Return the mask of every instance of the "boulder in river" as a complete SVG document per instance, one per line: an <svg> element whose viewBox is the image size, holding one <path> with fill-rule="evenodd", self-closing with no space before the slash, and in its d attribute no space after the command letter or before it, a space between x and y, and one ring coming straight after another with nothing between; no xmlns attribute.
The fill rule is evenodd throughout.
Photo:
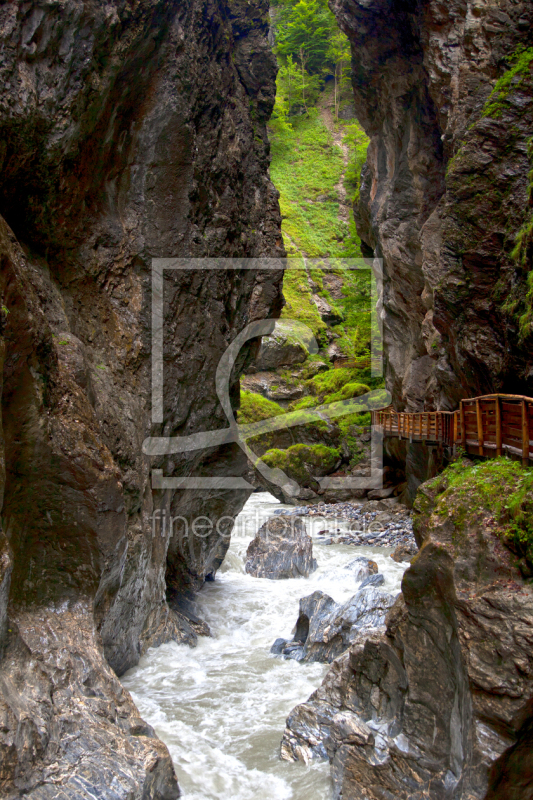
<svg viewBox="0 0 533 800"><path fill-rule="evenodd" d="M375 574L367 577L356 594L345 603L336 603L328 594L318 591L300 600L299 615L292 640L277 639L270 652L301 661L331 662L356 642L362 642L371 634L384 630L385 617L388 610L395 602L394 596L378 588L384 581L383 575Z"/></svg>
<svg viewBox="0 0 533 800"><path fill-rule="evenodd" d="M317 567L316 561L313 557L312 544L312 539L307 533L303 522L299 517L275 516L268 519L259 530L248 547L245 571L255 577L274 579L284 579L302 577L308 577Z"/></svg>
<svg viewBox="0 0 533 800"><path fill-rule="evenodd" d="M418 552L418 549L415 544L410 543L408 544L402 544L398 545L390 557L397 562L410 562Z"/></svg>

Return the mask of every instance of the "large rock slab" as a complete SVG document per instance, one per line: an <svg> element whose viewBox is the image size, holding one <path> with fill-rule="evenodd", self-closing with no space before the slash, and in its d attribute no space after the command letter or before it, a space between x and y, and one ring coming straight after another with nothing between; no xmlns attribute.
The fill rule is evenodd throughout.
<svg viewBox="0 0 533 800"><path fill-rule="evenodd" d="M290 366L300 364L306 361L310 352L316 352L317 350L312 333L305 325L285 320L277 320L273 332L268 336L263 337L259 351L253 366L257 370L274 370L281 366Z"/></svg>
<svg viewBox="0 0 533 800"><path fill-rule="evenodd" d="M514 57L532 45L533 4L504 0L474 6L461 0L429 0L421 5L392 0L354 3L349 0L333 0L332 9L352 44L354 98L357 117L371 139L354 217L364 247L383 258L384 277L383 316L387 382L397 409L454 408L461 398L499 390L510 379L516 392L533 393L532 351L525 338L520 338L518 319L525 310L526 272L518 278L512 251L529 216L531 153L527 150L533 125L532 76L528 57L513 78ZM522 310L513 313L502 299L511 292ZM498 80L507 73L508 86L491 96ZM530 248L531 238L523 236L522 255Z"/></svg>
<svg viewBox="0 0 533 800"><path fill-rule="evenodd" d="M247 573L256 577L275 579L284 579L302 577L308 577L317 567L316 561L313 557L312 540L306 531L304 524L300 518L280 515L272 517L264 523L248 547L245 568Z"/></svg>

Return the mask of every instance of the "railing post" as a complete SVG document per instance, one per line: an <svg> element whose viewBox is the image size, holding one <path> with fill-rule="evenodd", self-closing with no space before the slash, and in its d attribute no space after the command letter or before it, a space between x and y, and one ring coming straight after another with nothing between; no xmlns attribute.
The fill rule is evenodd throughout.
<svg viewBox="0 0 533 800"><path fill-rule="evenodd" d="M458 437L458 412L454 412L453 417L453 442L452 442L454 449L455 449Z"/></svg>
<svg viewBox="0 0 533 800"><path fill-rule="evenodd" d="M483 446L484 442L483 427L481 406L479 400L476 399L476 405L477 427L478 441L479 455L482 456L484 455L484 451Z"/></svg>
<svg viewBox="0 0 533 800"><path fill-rule="evenodd" d="M529 425L528 412L526 400L521 400L522 412L522 462L523 466L528 466L529 460Z"/></svg>
<svg viewBox="0 0 533 800"><path fill-rule="evenodd" d="M461 429L462 446L466 453L467 450L467 442L466 431L465 414L464 401L461 399L460 404Z"/></svg>
<svg viewBox="0 0 533 800"><path fill-rule="evenodd" d="M496 452L497 456L501 456L503 452L502 441L502 427L501 410L501 406L500 397L496 395L495 404L495 414L496 436Z"/></svg>

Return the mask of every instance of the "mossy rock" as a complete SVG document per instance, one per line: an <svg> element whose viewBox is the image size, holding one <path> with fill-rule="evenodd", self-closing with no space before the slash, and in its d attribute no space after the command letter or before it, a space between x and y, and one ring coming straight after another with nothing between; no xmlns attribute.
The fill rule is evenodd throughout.
<svg viewBox="0 0 533 800"><path fill-rule="evenodd" d="M237 419L240 424L250 424L268 419L285 413L284 409L275 402L271 401L257 393L246 391L241 391L240 400L240 407L237 413Z"/></svg>
<svg viewBox="0 0 533 800"><path fill-rule="evenodd" d="M496 538L516 555L516 564L525 577L533 576L533 469L522 467L520 463L504 457L476 463L466 460L456 461L438 476L420 487L414 505L414 530L419 546L433 536L434 531L449 530L455 552L463 549L467 541L469 547L474 547L471 537L476 530Z"/></svg>
<svg viewBox="0 0 533 800"><path fill-rule="evenodd" d="M312 445L298 444L290 447L285 450L277 449L270 450L261 458L268 467L280 469L303 486L314 488L317 484L315 478L325 476L333 471L340 458L340 450L320 444Z"/></svg>

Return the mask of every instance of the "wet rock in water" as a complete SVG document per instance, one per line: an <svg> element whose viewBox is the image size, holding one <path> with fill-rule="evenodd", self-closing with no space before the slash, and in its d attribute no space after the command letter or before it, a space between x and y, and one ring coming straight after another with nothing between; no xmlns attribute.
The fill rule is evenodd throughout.
<svg viewBox="0 0 533 800"><path fill-rule="evenodd" d="M277 639L270 652L301 661L331 662L356 642L363 641L369 635L383 629L385 615L396 599L390 594L377 588L385 581L382 575L375 574L366 578L358 592L344 604L336 603L328 594L318 591L300 600L299 615L292 640Z"/></svg>
<svg viewBox="0 0 533 800"><path fill-rule="evenodd" d="M378 574L373 574L364 579L361 585L360 590L368 586L378 587L384 584L385 580L383 575L380 573Z"/></svg>
<svg viewBox="0 0 533 800"><path fill-rule="evenodd" d="M285 579L301 577L308 577L317 567L316 561L313 557L311 537L307 534L304 524L298 517L275 516L268 519L260 529L248 547L245 571L255 577L274 579Z"/></svg>
<svg viewBox="0 0 533 800"><path fill-rule="evenodd" d="M353 572L355 580L363 580L370 576L378 573L378 566L376 562L363 556L360 556L350 561L349 563L345 565L343 569Z"/></svg>
<svg viewBox="0 0 533 800"><path fill-rule="evenodd" d="M400 544L394 551L390 556L394 561L399 562L404 562L411 561L413 557L417 554L418 550L415 543L410 544Z"/></svg>

